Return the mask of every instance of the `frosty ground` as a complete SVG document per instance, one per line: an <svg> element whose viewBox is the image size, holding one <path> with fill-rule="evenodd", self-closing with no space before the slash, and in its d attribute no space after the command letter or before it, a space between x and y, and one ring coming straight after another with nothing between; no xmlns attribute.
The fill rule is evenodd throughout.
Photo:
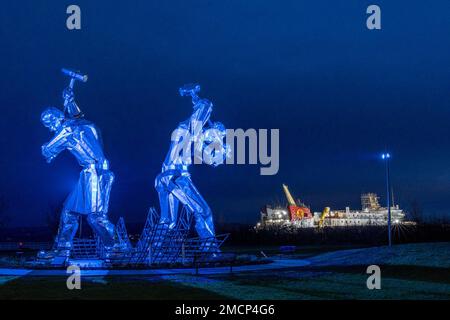
<svg viewBox="0 0 450 320"><path fill-rule="evenodd" d="M306 266L287 268L274 271L267 270L226 274L199 274L136 276L122 276L82 277L82 290L68 290L66 286L66 277L35 277L31 276L21 277L0 277L0 299L450 299L450 243L421 243L413 244L395 245L391 248L385 247L362 248L341 250L337 247L298 247L296 252L280 257L275 248L267 248L249 247L241 250L251 252L260 252L262 248L266 254L275 259L297 258L301 257L310 263ZM367 277L366 268L373 263L381 267L381 290L368 290L366 284Z"/></svg>

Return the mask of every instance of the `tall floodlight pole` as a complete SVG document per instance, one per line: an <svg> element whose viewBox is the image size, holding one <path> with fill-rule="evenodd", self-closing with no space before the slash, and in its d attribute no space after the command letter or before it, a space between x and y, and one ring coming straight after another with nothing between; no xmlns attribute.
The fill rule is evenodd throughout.
<svg viewBox="0 0 450 320"><path fill-rule="evenodd" d="M391 205L390 201L391 197L390 176L390 168L389 164L391 156L390 153L382 153L382 158L385 162L386 185L387 196L387 200L388 220L388 244L390 248L392 244L391 233Z"/></svg>

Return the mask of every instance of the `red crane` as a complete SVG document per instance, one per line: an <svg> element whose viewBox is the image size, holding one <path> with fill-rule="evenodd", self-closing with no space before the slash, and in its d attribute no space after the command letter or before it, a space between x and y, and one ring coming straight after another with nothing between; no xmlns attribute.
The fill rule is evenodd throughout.
<svg viewBox="0 0 450 320"><path fill-rule="evenodd" d="M297 204L291 194L288 188L284 183L283 185L283 189L285 194L288 201L288 208L290 215L291 220L292 222L304 219L309 219L313 217L309 208L305 205L302 203Z"/></svg>

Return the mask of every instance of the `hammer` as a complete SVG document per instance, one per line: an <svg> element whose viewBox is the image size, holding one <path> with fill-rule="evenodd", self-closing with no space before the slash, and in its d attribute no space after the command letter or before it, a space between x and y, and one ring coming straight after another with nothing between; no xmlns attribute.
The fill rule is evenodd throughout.
<svg viewBox="0 0 450 320"><path fill-rule="evenodd" d="M201 88L199 84L191 83L190 84L186 84L182 87L179 88L179 94L182 96L186 96L190 95L192 99L192 102L195 106L200 99L198 95L199 91L200 93ZM213 128L213 123L209 118L208 121L208 125Z"/></svg>
<svg viewBox="0 0 450 320"><path fill-rule="evenodd" d="M86 75L84 75L79 72L74 71L67 69L63 68L61 69L62 73L63 73L71 78L69 86L72 90L76 79L77 80L84 82L87 82L88 78L88 76Z"/></svg>
<svg viewBox="0 0 450 320"><path fill-rule="evenodd" d="M195 105L200 98L198 96L198 92L200 92L200 88L201 89L199 84L187 84L180 88L179 89L179 94L182 96L186 96L190 95L192 99L193 104Z"/></svg>
<svg viewBox="0 0 450 320"><path fill-rule="evenodd" d="M70 77L70 81L69 85L70 91L73 91L73 88L76 80L83 82L87 82L88 78L89 77L78 72L63 68L61 70L63 74L64 74ZM64 96L65 102L64 100L65 111L67 111L69 115L76 117L82 117L82 113L81 111L73 100L73 93L69 94L72 98L69 101L69 98L65 97ZM64 93L63 96L65 95Z"/></svg>

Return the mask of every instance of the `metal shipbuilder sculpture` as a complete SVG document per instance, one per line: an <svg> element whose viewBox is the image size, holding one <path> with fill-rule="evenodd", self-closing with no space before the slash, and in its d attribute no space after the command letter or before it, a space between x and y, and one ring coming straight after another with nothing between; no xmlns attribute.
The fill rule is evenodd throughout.
<svg viewBox="0 0 450 320"><path fill-rule="evenodd" d="M212 110L212 104L209 100L199 98L197 94L200 90L200 85L186 85L178 90L181 96L192 96L193 112L189 119L180 123L172 135L172 142L168 153L162 166L162 171L155 180L155 187L159 196L161 212L160 223L168 224L170 229L176 226L179 203L183 204L194 217L196 231L201 239L215 237L215 231L212 213L207 203L193 184L188 169L192 163L205 163L215 166L221 164L226 156L227 146L222 143L227 131L219 121L214 123L209 120Z"/></svg>
<svg viewBox="0 0 450 320"><path fill-rule="evenodd" d="M87 221L103 243L108 253L119 247L115 231L115 227L109 220L107 215L110 192L115 175L109 170L108 160L104 157L100 133L93 123L84 119L84 115L74 100L73 87L75 79L86 82L87 77L71 71L63 69L63 72L71 77L70 85L63 91L64 107L64 113L55 107L48 108L41 115L41 120L44 126L55 133L54 137L47 143L42 146L42 154L49 164L60 152L67 149L73 154L83 168L76 186L66 200L62 210L55 251L46 253L47 257L56 256L68 256L72 247L73 239L78 228L79 215L87 215Z"/></svg>

